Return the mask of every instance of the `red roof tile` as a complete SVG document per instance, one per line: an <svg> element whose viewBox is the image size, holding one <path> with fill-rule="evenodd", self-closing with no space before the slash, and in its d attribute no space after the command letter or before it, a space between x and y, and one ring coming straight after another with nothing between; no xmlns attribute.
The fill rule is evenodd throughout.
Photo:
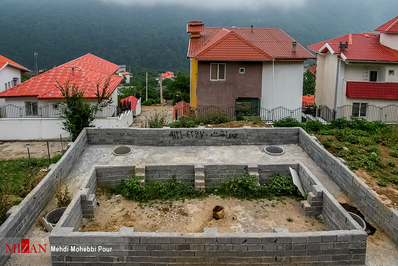
<svg viewBox="0 0 398 266"><path fill-rule="evenodd" d="M313 66L308 69L311 73L316 74L316 65Z"/></svg>
<svg viewBox="0 0 398 266"><path fill-rule="evenodd" d="M174 73L170 71L169 71L165 73L161 73L161 78L164 79L172 78L174 77Z"/></svg>
<svg viewBox="0 0 398 266"><path fill-rule="evenodd" d="M347 82L346 87L346 96L350 98L354 98L377 99L385 99L398 100L398 83L387 83L365 82Z"/></svg>
<svg viewBox="0 0 398 266"><path fill-rule="evenodd" d="M1 55L0 56L0 71L4 66L9 65L11 65L12 66L20 69L24 71L29 71L28 69L17 63Z"/></svg>
<svg viewBox="0 0 398 266"><path fill-rule="evenodd" d="M310 106L314 106L315 102L315 95L304 95L306 96L302 96L302 106L305 107Z"/></svg>
<svg viewBox="0 0 398 266"><path fill-rule="evenodd" d="M349 60L374 61L384 61L393 62L398 61L398 51L387 47L380 44L379 37L379 33L363 33L361 34L350 34L308 46L309 49L320 53L324 53L328 51L339 54L342 57ZM348 42L348 48L343 51L340 51L339 46L340 41L343 43Z"/></svg>
<svg viewBox="0 0 398 266"><path fill-rule="evenodd" d="M132 110L136 110L136 105L137 107L138 100L137 98L133 96L129 96L129 97L124 98L120 100L120 102L122 106L123 110L126 106L126 109Z"/></svg>
<svg viewBox="0 0 398 266"><path fill-rule="evenodd" d="M200 38L191 38L187 56L202 60L258 60L260 61L276 59L298 59L303 60L314 57L311 53L299 44L297 45L295 54L292 50L292 45L293 39L280 29L266 28L254 28L253 31L249 28L235 28L205 27L204 31L200 33Z"/></svg>
<svg viewBox="0 0 398 266"><path fill-rule="evenodd" d="M382 25L376 29L374 30L376 31L388 33L398 33L398 16L393 19Z"/></svg>
<svg viewBox="0 0 398 266"><path fill-rule="evenodd" d="M122 79L122 77L113 74L118 70L119 66L91 54L86 54L86 55L54 68L44 73L32 78L27 81L13 87L0 93L0 98L23 97L36 97L39 99L62 99L63 97L60 91L56 86L58 82L63 85L68 81L79 86L79 88L85 92L85 98L96 98L97 82L102 87L108 77L111 77L108 89L109 94L113 92Z"/></svg>

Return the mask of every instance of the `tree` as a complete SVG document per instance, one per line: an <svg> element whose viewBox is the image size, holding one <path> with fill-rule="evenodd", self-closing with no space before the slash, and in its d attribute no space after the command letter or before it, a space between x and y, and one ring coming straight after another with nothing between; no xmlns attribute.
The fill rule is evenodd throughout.
<svg viewBox="0 0 398 266"><path fill-rule="evenodd" d="M71 83L69 80L63 85L57 81L57 87L65 98L65 102L61 110L61 117L65 119L63 123L63 129L70 133L73 142L85 127L93 127L92 122L94 121L96 113L112 103L111 94L108 90L111 78L110 75L104 82L101 87L101 80L98 81L96 87L96 92L97 102L94 104L90 104L85 98L85 94L75 83Z"/></svg>
<svg viewBox="0 0 398 266"><path fill-rule="evenodd" d="M167 86L168 93L170 93L173 97L173 105L174 105L179 101L183 100L184 101L189 102L190 94L190 76L185 74L182 72L178 72L176 76L173 81L170 82Z"/></svg>
<svg viewBox="0 0 398 266"><path fill-rule="evenodd" d="M308 94L313 95L315 92L315 73L314 75L311 71L307 70L304 74L303 79L303 95L307 95Z"/></svg>

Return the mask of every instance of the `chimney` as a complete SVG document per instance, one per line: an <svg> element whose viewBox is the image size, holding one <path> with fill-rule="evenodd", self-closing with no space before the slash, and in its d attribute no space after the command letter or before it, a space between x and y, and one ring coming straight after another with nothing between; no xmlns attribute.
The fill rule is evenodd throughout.
<svg viewBox="0 0 398 266"><path fill-rule="evenodd" d="M253 34L253 25L251 25L251 31Z"/></svg>
<svg viewBox="0 0 398 266"><path fill-rule="evenodd" d="M343 51L348 48L348 42L342 43L343 42L339 42L339 47L340 51Z"/></svg>
<svg viewBox="0 0 398 266"><path fill-rule="evenodd" d="M191 34L191 38L198 38L200 37L200 33L204 31L204 23L203 25L202 21L189 21L188 25L187 26L187 33L189 33Z"/></svg>
<svg viewBox="0 0 398 266"><path fill-rule="evenodd" d="M292 52L295 53L296 53L297 42L295 41L293 41L292 44Z"/></svg>

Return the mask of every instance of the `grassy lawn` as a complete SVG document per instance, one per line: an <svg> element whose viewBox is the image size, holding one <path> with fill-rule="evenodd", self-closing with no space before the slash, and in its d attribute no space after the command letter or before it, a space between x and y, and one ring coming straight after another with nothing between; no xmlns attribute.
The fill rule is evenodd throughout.
<svg viewBox="0 0 398 266"><path fill-rule="evenodd" d="M21 159L0 160L0 225L6 220L6 211L14 205L19 204L42 179L48 173L39 170L50 166L48 159L44 158L31 158L31 160L24 158L19 158ZM51 159L52 163L56 163L61 157L61 155L57 155Z"/></svg>
<svg viewBox="0 0 398 266"><path fill-rule="evenodd" d="M332 121L327 125L322 125L319 121L299 122L290 118L277 121L274 126L298 126L303 128L310 134L314 134L326 149L334 155L345 160L349 168L353 171L360 170L365 172L367 176L373 178L371 181L381 187L390 187L394 189L398 189L398 127L377 122L368 122L364 119L352 118L349 120L341 118Z"/></svg>

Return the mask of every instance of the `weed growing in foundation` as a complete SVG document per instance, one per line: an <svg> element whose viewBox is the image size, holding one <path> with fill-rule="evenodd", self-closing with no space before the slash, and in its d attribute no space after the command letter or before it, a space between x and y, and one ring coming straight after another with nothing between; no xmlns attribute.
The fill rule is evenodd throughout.
<svg viewBox="0 0 398 266"><path fill-rule="evenodd" d="M56 192L55 197L57 198L58 202L58 207L66 207L70 204L71 200L71 198L68 190L68 186L66 186L64 192L62 192L59 188Z"/></svg>
<svg viewBox="0 0 398 266"><path fill-rule="evenodd" d="M139 177L133 176L128 179L122 181L114 190L114 192L122 195L128 199L140 202L139 207L143 208L141 203L146 203L155 200L165 201L171 205L173 200L182 200L196 198L204 198L211 194L218 195L222 197L234 197L243 200L253 200L263 198L271 200L275 197L282 197L279 201L283 201L283 196L299 199L303 199L296 186L294 185L291 177L277 174L273 176L272 181L269 185L259 185L257 178L247 174L239 176L233 176L219 186L207 188L205 192L199 192L194 190L194 186L179 179L175 175L165 182L151 182L144 185Z"/></svg>

